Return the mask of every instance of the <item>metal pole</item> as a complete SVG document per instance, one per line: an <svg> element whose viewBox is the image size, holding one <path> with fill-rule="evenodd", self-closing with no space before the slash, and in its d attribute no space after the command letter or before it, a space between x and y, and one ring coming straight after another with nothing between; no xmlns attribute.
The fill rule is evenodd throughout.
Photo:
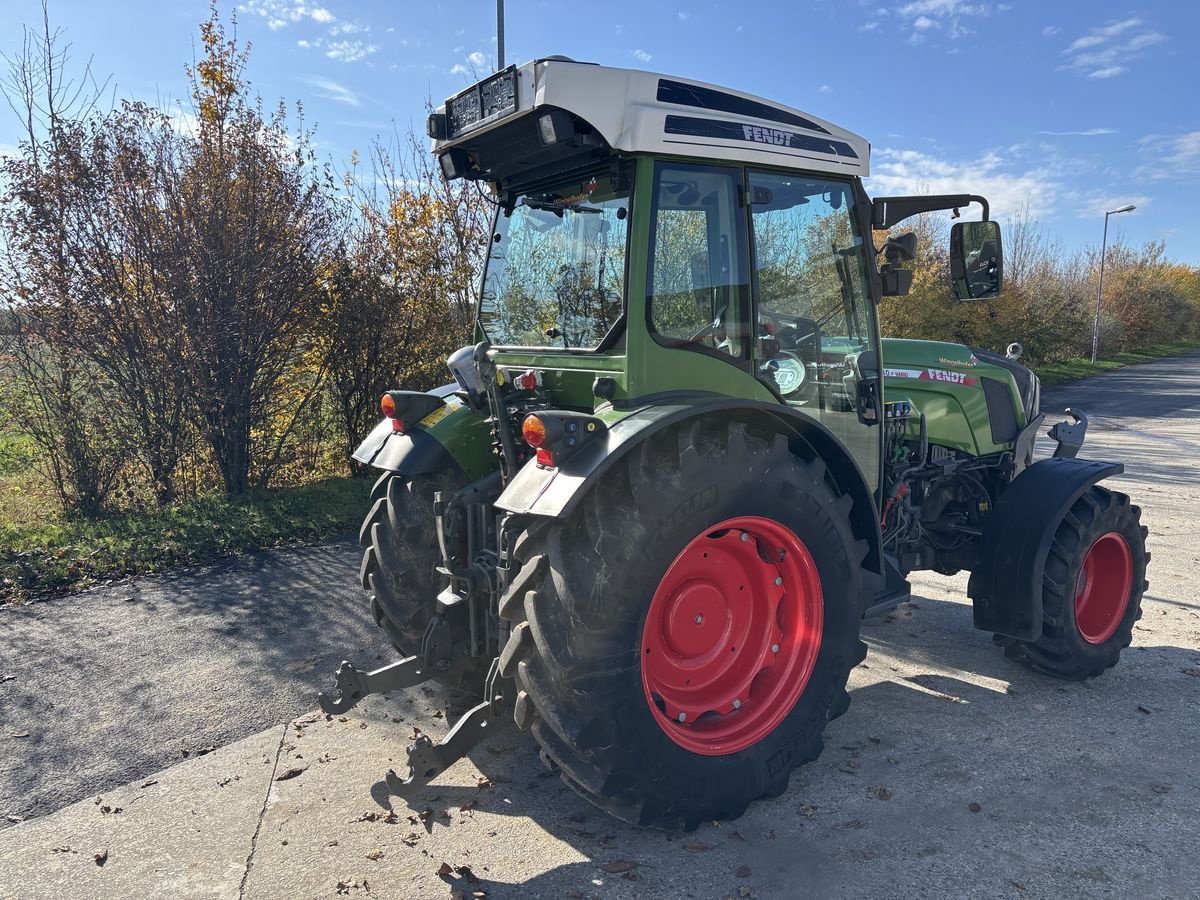
<svg viewBox="0 0 1200 900"><path fill-rule="evenodd" d="M1107 222L1111 212L1106 212L1105 216L1103 236L1096 309L1094 326L1091 361L1093 366L1097 363L1101 316L1101 304L1106 250Z"/></svg>
<svg viewBox="0 0 1200 900"><path fill-rule="evenodd" d="M504 21L504 0L497 0L497 72L505 68Z"/></svg>

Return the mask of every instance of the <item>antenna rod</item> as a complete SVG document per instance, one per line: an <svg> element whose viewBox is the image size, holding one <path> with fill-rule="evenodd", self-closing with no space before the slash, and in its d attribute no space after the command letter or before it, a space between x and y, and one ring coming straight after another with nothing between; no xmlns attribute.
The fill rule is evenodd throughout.
<svg viewBox="0 0 1200 900"><path fill-rule="evenodd" d="M504 0L497 0L497 72L505 68L504 23Z"/></svg>

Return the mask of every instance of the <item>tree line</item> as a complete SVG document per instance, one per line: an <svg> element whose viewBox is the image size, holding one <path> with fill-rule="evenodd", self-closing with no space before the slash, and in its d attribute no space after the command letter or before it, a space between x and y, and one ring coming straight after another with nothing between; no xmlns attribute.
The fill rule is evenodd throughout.
<svg viewBox="0 0 1200 900"><path fill-rule="evenodd" d="M68 48L46 19L26 36L1 86L25 133L17 152L0 160L0 429L16 429L36 442L39 470L67 510L88 515L221 491L231 494L347 472L350 451L378 420L378 396L391 387L427 389L445 381L445 354L470 339L476 282L489 245L490 203L472 183L445 181L422 141L410 134L379 138L342 173L318 159L301 107L263 106L247 76L249 47L227 31L215 6L200 30L200 57L186 69L192 114L180 117L135 101L104 104L108 91L85 67L72 79ZM998 349L1017 339L1033 363L1089 353L1099 258L1094 249L1068 254L1025 214L1006 226L1006 284L1001 298L988 304L954 304L948 291L945 222L929 215L915 220L920 250L911 294L885 299L880 316L884 335L943 339ZM1168 261L1162 243L1133 247L1117 242L1107 252L1102 347L1113 351L1200 337L1200 270Z"/></svg>

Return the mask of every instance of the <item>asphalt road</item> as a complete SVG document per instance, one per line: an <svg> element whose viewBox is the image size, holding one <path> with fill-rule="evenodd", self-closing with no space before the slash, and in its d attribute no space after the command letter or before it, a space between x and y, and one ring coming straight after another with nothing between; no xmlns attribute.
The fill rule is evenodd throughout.
<svg viewBox="0 0 1200 900"><path fill-rule="evenodd" d="M358 547L347 537L313 546L261 553L164 577L144 577L77 595L0 610L0 829L12 824L4 816L36 817L115 785L132 781L211 748L225 745L314 708L316 691L325 686L342 657L369 663L393 652L371 620L365 597L357 582Z"/></svg>
<svg viewBox="0 0 1200 900"><path fill-rule="evenodd" d="M1132 647L1112 672L1087 684L1060 684L1007 662L971 624L964 577L914 576L914 601L888 619L866 623L869 658L851 677L851 711L830 726L824 757L796 773L784 797L756 805L737 823L702 828L692 839L629 828L602 816L538 769L528 736L509 731L444 775L427 801L438 808L468 800L457 820L427 826L418 851L374 830L361 839L385 846L393 880L378 896L445 896L431 859L486 868L488 896L716 897L752 888L761 896L1194 896L1200 873L1194 850L1200 795L1200 610L1195 587L1200 553L1200 352L1116 372L1043 393L1048 422L1066 405L1086 410L1093 419L1084 456L1124 460L1127 473L1108 482L1143 506L1151 534L1150 589ZM261 732L265 748L279 741L264 730L312 708L314 694L343 655L365 662L390 654L370 623L355 579L356 549L345 541L262 555L170 578L148 578L70 598L0 612L0 679L0 726L0 815L35 816L166 768L192 754ZM290 882L268 882L263 896L303 894L331 874L329 834L337 832L347 847L363 825L346 825L372 801L371 783L413 723L436 735L446 728L426 696L367 703L345 723L325 723L305 757L339 759L287 785L317 793L272 806L270 828L290 836L260 851ZM636 881L598 867L614 860L637 861ZM479 793L474 781L481 770L505 791Z"/></svg>

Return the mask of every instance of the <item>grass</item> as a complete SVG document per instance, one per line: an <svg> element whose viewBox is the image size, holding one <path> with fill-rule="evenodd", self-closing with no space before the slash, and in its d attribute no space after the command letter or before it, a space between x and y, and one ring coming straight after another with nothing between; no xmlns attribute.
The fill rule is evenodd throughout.
<svg viewBox="0 0 1200 900"><path fill-rule="evenodd" d="M297 487L273 489L236 499L214 496L184 502L165 508L92 520L18 516L0 520L0 604L71 592L129 575L160 571L222 557L352 531L364 515L372 479L339 478ZM5 458L0 448L0 468Z"/></svg>
<svg viewBox="0 0 1200 900"><path fill-rule="evenodd" d="M1102 356L1094 366L1089 358L1067 359L1044 364L1034 369L1044 386L1053 385L1065 383L1138 363L1180 354L1200 348L1200 342L1188 341L1160 344L1121 353Z"/></svg>

